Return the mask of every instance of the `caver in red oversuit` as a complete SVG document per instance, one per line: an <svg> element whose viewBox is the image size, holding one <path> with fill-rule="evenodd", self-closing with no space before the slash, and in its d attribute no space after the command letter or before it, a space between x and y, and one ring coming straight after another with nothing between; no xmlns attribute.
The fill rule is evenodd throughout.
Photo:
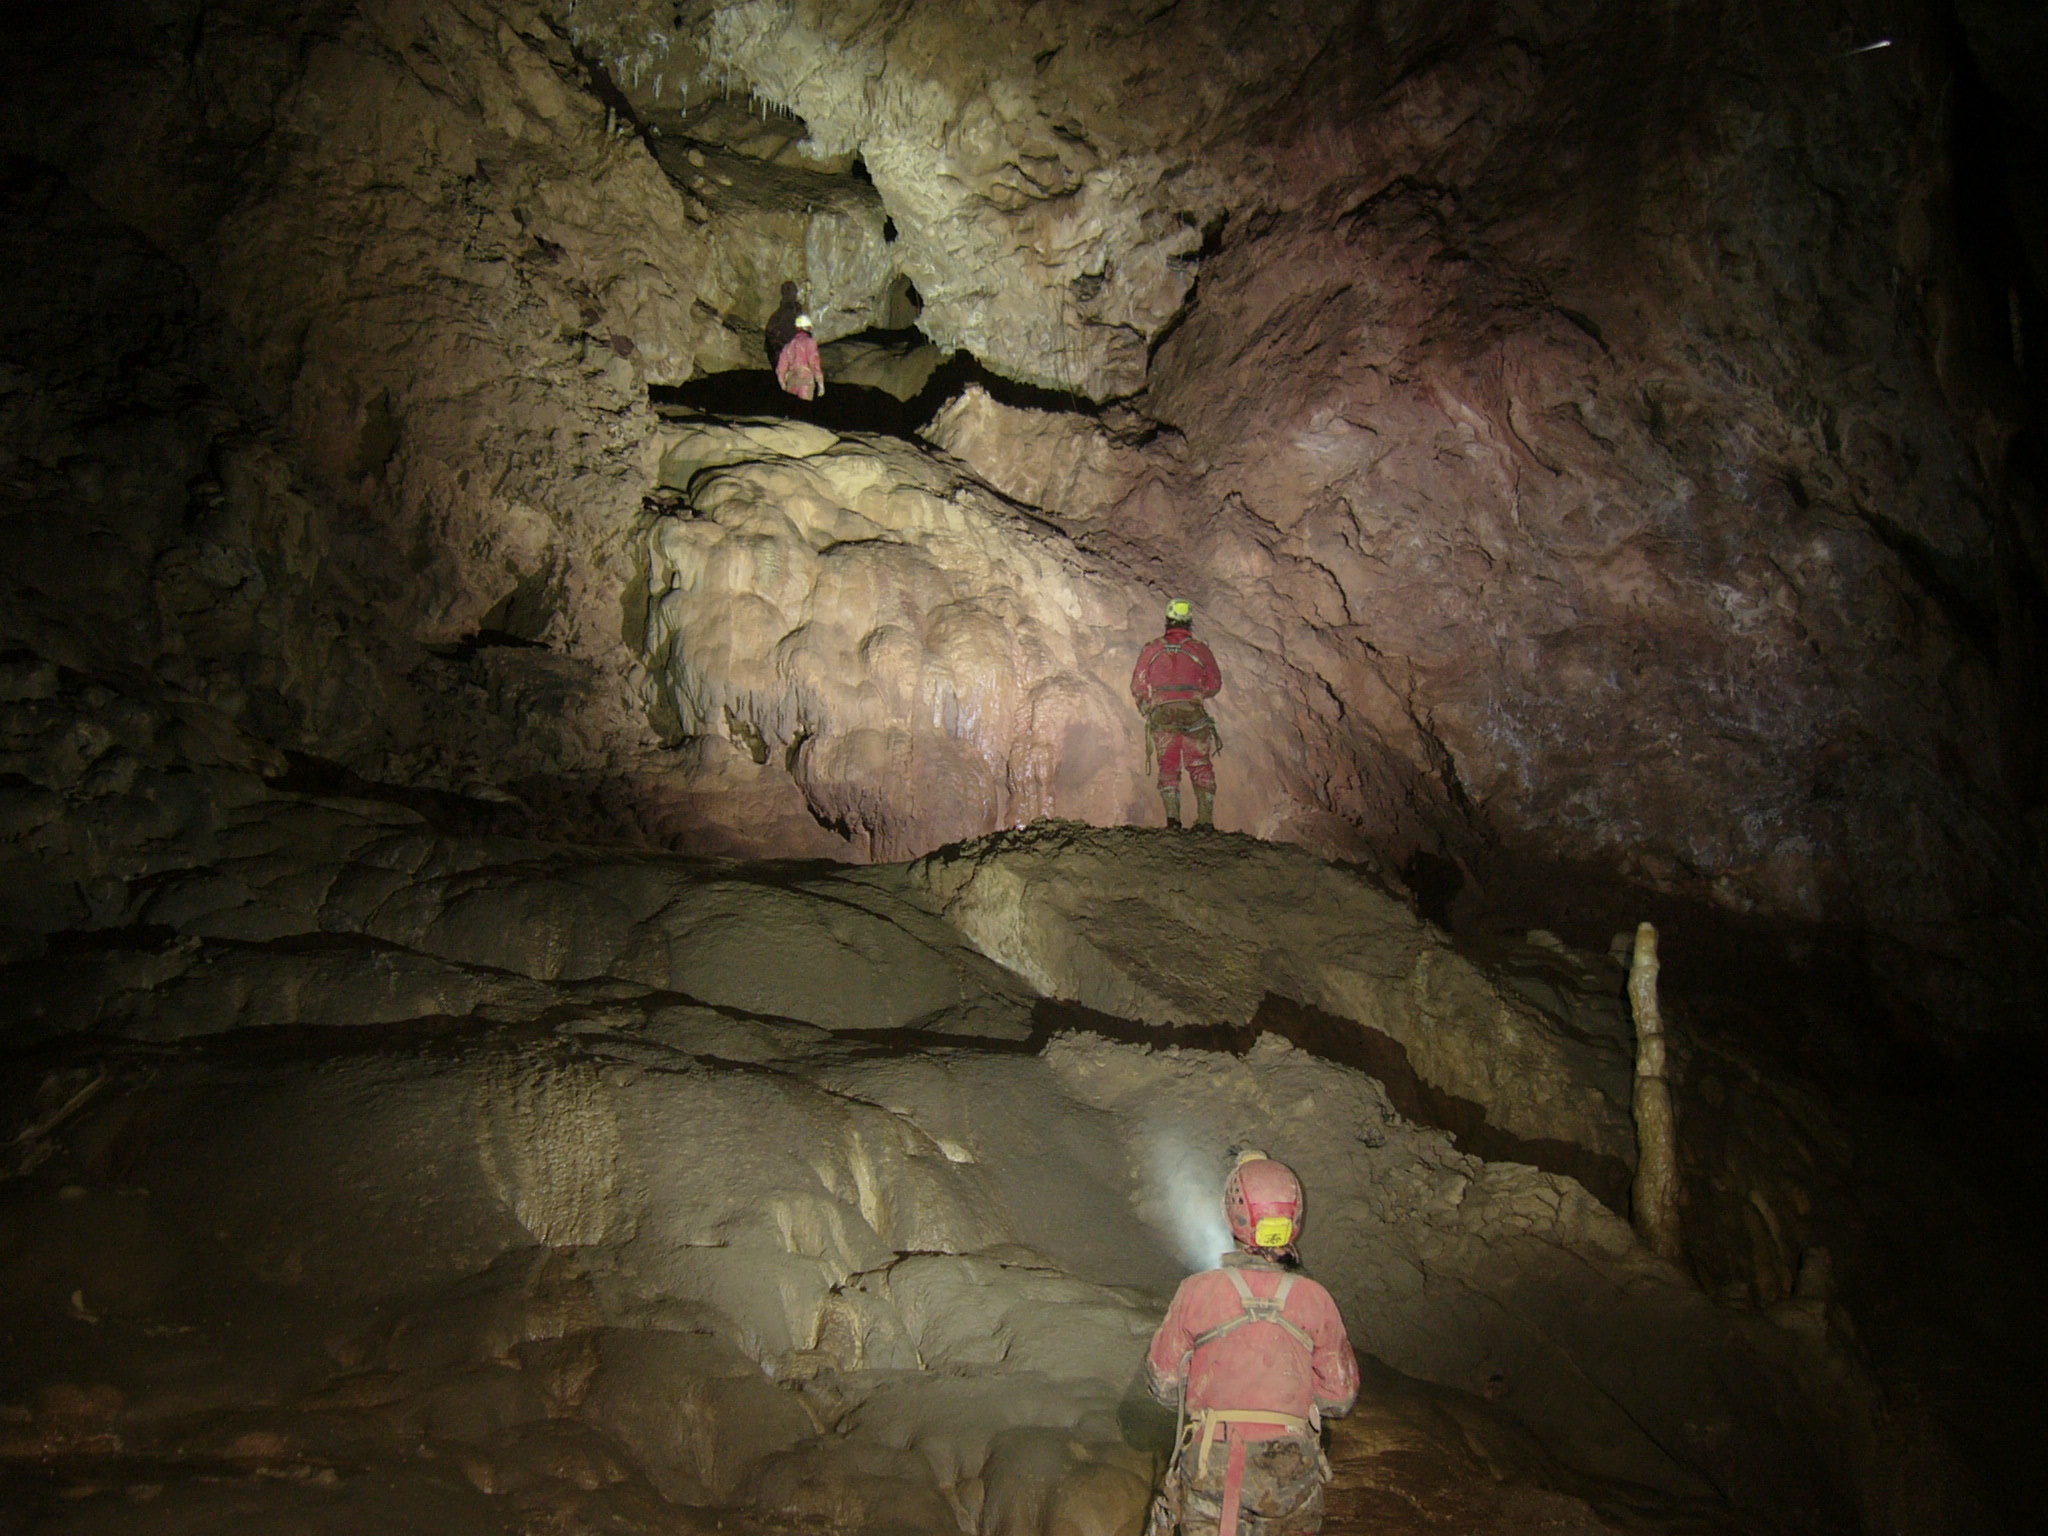
<svg viewBox="0 0 2048 1536"><path fill-rule="evenodd" d="M796 320L796 332L782 348L776 363L776 373L779 384L787 392L807 402L825 392L822 359L812 329L812 321L808 315L799 315Z"/></svg>
<svg viewBox="0 0 2048 1536"><path fill-rule="evenodd" d="M1148 1528L1148 1536L1163 1536L1176 1524L1185 1536L1279 1536L1313 1536L1320 1524L1327 1466L1320 1449L1321 1420L1350 1411L1358 1392L1358 1367L1334 1299L1320 1284L1291 1268L1303 1205L1301 1186L1288 1166L1247 1151L1225 1181L1224 1206L1238 1251L1224 1256L1221 1267L1183 1280L1147 1355L1146 1378L1154 1397L1182 1412L1174 1459Z"/></svg>
<svg viewBox="0 0 2048 1536"><path fill-rule="evenodd" d="M1212 826L1216 782L1213 758L1221 748L1215 724L1202 703L1221 689L1221 673L1211 649L1191 635L1191 604L1178 598L1168 605L1165 634L1147 644L1135 664L1131 682L1132 695L1147 721L1149 743L1157 765L1158 786L1169 826L1181 825L1179 778L1184 767L1196 793L1196 825Z"/></svg>

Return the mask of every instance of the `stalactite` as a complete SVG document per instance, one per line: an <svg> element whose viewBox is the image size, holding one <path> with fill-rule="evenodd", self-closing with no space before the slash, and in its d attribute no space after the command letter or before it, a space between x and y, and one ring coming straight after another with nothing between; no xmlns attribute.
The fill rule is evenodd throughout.
<svg viewBox="0 0 2048 1536"><path fill-rule="evenodd" d="M1679 1212L1675 1120L1669 1086L1666 1043L1657 994L1658 971L1657 930L1645 921L1636 932L1628 989L1637 1035L1637 1049L1633 1108L1638 1144L1637 1166L1632 1189L1634 1225L1652 1251L1675 1264L1684 1262Z"/></svg>

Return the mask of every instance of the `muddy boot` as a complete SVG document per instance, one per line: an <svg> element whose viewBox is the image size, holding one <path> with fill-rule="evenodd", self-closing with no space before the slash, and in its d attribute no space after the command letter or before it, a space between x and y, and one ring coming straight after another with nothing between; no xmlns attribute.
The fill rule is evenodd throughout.
<svg viewBox="0 0 2048 1536"><path fill-rule="evenodd" d="M1162 788L1159 792L1166 811L1166 824L1170 829L1180 826L1180 791L1176 788Z"/></svg>
<svg viewBox="0 0 2048 1536"><path fill-rule="evenodd" d="M1196 796L1196 816L1195 825L1201 827L1214 828L1213 813L1215 790L1197 788L1195 792Z"/></svg>

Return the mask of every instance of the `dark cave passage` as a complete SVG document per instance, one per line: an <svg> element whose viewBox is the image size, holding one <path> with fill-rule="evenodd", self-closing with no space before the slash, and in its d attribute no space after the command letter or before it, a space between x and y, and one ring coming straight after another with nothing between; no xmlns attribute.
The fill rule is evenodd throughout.
<svg viewBox="0 0 2048 1536"><path fill-rule="evenodd" d="M809 422L835 431L873 433L912 441L940 409L971 386L977 386L1001 403L1023 409L1094 416L1100 408L1082 396L1011 380L989 369L963 349L937 365L915 395L906 399L880 387L834 380L828 363L824 394L808 402L784 392L771 369L738 369L709 373L680 384L650 384L647 397L657 410L666 408L721 417L772 417ZM906 330L866 332L848 339L899 352L923 342L920 332Z"/></svg>
<svg viewBox="0 0 2048 1536"><path fill-rule="evenodd" d="M828 381L823 394L811 401L799 400L783 390L770 369L743 369L709 374L680 385L651 385L648 398L658 411L665 408L726 418L775 417L808 422L836 431L873 433L911 440L931 413L916 401L905 401L877 387Z"/></svg>

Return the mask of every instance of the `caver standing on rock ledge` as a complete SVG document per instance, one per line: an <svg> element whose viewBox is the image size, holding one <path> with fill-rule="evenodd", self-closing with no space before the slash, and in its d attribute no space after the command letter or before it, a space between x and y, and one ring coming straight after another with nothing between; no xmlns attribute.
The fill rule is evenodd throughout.
<svg viewBox="0 0 2048 1536"><path fill-rule="evenodd" d="M807 401L824 393L824 380L821 355L811 329L812 321L808 315L799 315L796 322L798 329L796 334L782 350L776 369L778 382L786 392Z"/></svg>
<svg viewBox="0 0 2048 1536"><path fill-rule="evenodd" d="M1149 744L1157 764L1159 790L1169 826L1181 826L1179 778L1184 766L1194 787L1197 807L1196 825L1212 827L1216 777L1212 759L1221 750L1216 725L1202 703L1221 689L1221 672L1211 649L1191 635L1191 605L1182 598L1168 603L1165 633L1145 646L1136 663L1131 682L1132 693L1147 722Z"/></svg>
<svg viewBox="0 0 2048 1536"><path fill-rule="evenodd" d="M1222 1256L1222 1267L1183 1280L1147 1355L1146 1376L1152 1395L1181 1412L1173 1462L1148 1521L1147 1536L1165 1536L1176 1526L1187 1536L1271 1536L1313 1536L1320 1526L1328 1467L1319 1444L1321 1420L1348 1412L1356 1400L1359 1370L1336 1304L1325 1287L1292 1269L1303 1204L1301 1184L1288 1166L1248 1150L1226 1178L1222 1204L1238 1251Z"/></svg>

